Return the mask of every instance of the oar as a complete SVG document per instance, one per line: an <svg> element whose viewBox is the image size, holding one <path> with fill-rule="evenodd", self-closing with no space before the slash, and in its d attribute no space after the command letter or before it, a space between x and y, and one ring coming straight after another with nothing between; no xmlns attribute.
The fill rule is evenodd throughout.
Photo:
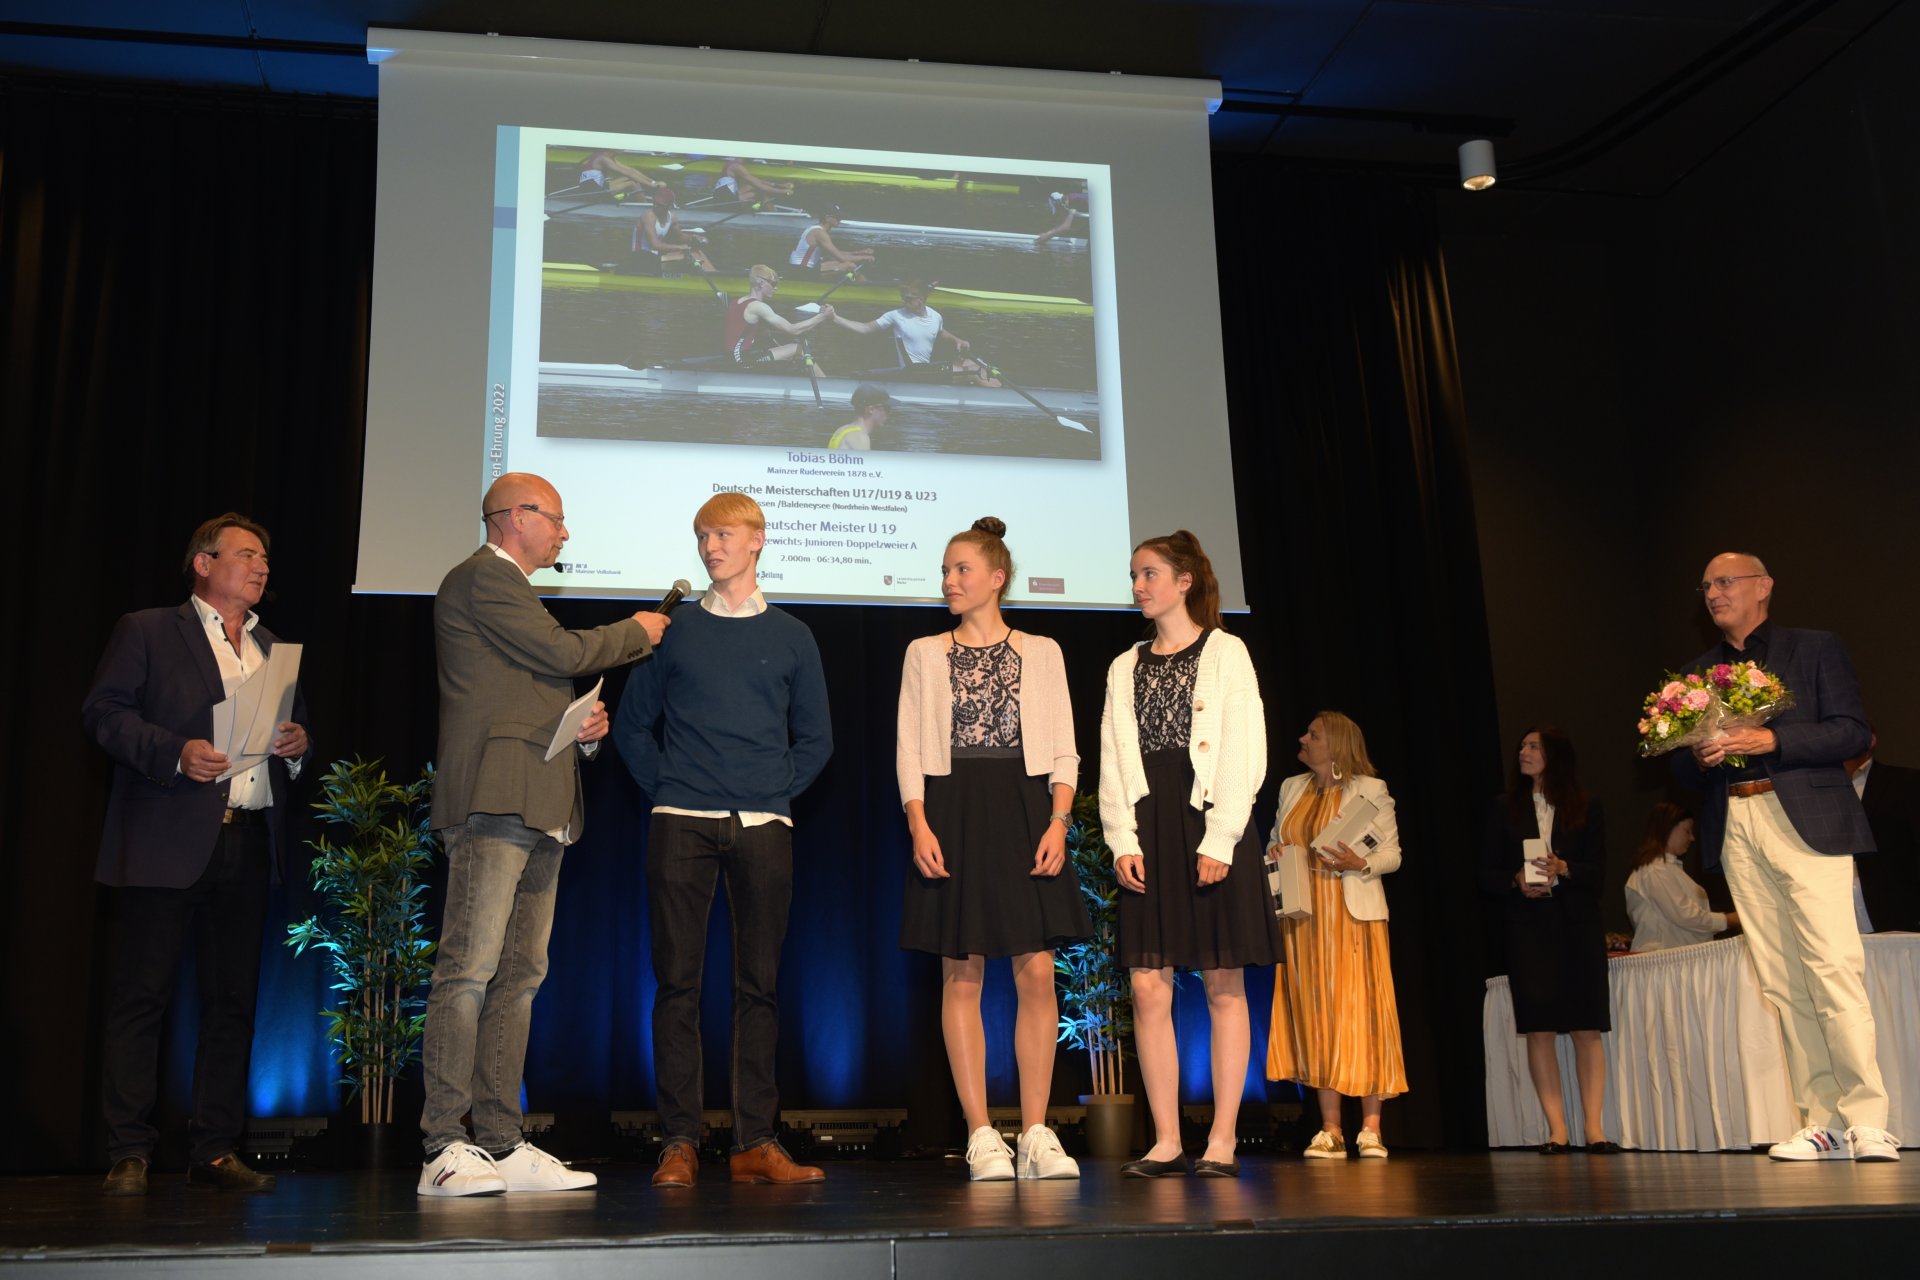
<svg viewBox="0 0 1920 1280"><path fill-rule="evenodd" d="M811 351L809 338L803 336L800 343L802 356L808 370L813 396L816 402L816 407L825 407L819 384L819 370Z"/></svg>
<svg viewBox="0 0 1920 1280"><path fill-rule="evenodd" d="M809 303L798 305L796 312L809 314L817 313L821 306L832 294L858 274L864 264L859 264L845 272L837 282L818 298Z"/></svg>
<svg viewBox="0 0 1920 1280"><path fill-rule="evenodd" d="M1036 408L1053 418L1059 425L1085 433L1091 433L1091 429L1083 423L1056 413L1025 389L1007 381L1001 371L976 350L969 352L987 376L999 380L1003 387L1014 391Z"/></svg>

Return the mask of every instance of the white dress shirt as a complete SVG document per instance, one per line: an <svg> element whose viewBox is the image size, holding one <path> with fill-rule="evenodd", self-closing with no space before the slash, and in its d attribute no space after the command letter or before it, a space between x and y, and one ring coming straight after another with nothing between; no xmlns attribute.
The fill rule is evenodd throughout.
<svg viewBox="0 0 1920 1280"><path fill-rule="evenodd" d="M223 618L217 610L196 594L190 600L205 629L222 681L225 698L232 698L241 685L265 663L265 655L251 633L259 621L256 613L248 611L243 627L240 647L238 652L227 637ZM228 808L262 810L272 806L272 794L267 765L263 764L231 778L228 796Z"/></svg>
<svg viewBox="0 0 1920 1280"><path fill-rule="evenodd" d="M1634 929L1632 948L1635 952L1658 950L1707 941L1728 927L1725 914L1710 910L1706 892L1686 874L1677 855L1667 853L1658 861L1637 868L1630 874L1625 887L1626 904Z"/></svg>

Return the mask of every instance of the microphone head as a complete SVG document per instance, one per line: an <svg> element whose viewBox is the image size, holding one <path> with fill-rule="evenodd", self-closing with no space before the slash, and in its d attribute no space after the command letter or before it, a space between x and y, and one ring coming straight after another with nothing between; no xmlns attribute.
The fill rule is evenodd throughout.
<svg viewBox="0 0 1920 1280"><path fill-rule="evenodd" d="M675 581L672 589L676 592L683 596L691 594L692 590L692 586L688 580L683 578Z"/></svg>
<svg viewBox="0 0 1920 1280"><path fill-rule="evenodd" d="M555 571L562 574L570 573L571 569L570 563L566 562L556 562L550 567Z"/></svg>

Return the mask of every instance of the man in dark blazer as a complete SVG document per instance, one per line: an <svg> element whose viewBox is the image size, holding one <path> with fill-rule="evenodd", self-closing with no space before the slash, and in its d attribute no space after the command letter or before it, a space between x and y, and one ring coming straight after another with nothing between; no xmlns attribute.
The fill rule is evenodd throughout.
<svg viewBox="0 0 1920 1280"><path fill-rule="evenodd" d="M1858 860L1857 870L1866 921L1862 932L1920 931L1920 770L1887 764L1875 758L1876 737L1865 754L1848 761L1845 765L1868 818L1876 847L1874 854Z"/></svg>
<svg viewBox="0 0 1920 1280"><path fill-rule="evenodd" d="M159 1035L183 948L196 947L201 1008L190 1125L189 1184L248 1191L270 1190L275 1179L248 1169L236 1153L245 1117L260 952L270 884L291 862L285 825L288 790L310 754L303 703L296 694L291 721L280 724L267 761L224 780L230 760L215 745L214 709L265 663L276 639L254 614L268 580L268 532L253 521L231 512L202 523L190 540L183 566L192 591L186 604L125 614L113 631L83 704L84 729L115 763L95 877L110 890L113 923L103 1065L103 1105L111 1170L102 1189L108 1194L144 1194L157 1133L150 1120L157 1090Z"/></svg>
<svg viewBox="0 0 1920 1280"><path fill-rule="evenodd" d="M1866 991L1864 953L1853 911L1854 854L1873 850L1872 832L1842 764L1868 745L1869 733L1857 680L1843 644L1831 633L1774 627L1768 616L1774 582L1757 556L1726 552L1709 562L1699 588L1723 642L1693 660L1688 672L1752 660L1782 681L1795 703L1763 727L1737 729L1672 756L1677 780L1702 791L1701 847L1706 867L1723 864L1761 989L1780 1019L1789 1075L1804 1128L1768 1152L1778 1160L1898 1160L1898 1140L1886 1131L1889 1101L1876 1060L1875 1026Z"/></svg>
<svg viewBox="0 0 1920 1280"><path fill-rule="evenodd" d="M545 609L529 577L537 569L554 565L569 535L559 493L539 476L509 472L492 483L481 504L488 542L448 572L436 595L434 613L440 692L439 737L431 821L446 843L448 874L446 903L427 1009L422 1055L427 1095L421 1120L425 1160L417 1189L423 1197L571 1190L595 1185L595 1175L575 1171L524 1140L519 1096L533 1000L544 979L562 850L581 836L585 821L577 760L594 755L609 726L604 704L597 701L570 748L548 759L547 750L574 695L573 680L648 656L665 631L667 616L648 611L590 630L566 630ZM471 1113L472 1140L461 1121Z"/></svg>

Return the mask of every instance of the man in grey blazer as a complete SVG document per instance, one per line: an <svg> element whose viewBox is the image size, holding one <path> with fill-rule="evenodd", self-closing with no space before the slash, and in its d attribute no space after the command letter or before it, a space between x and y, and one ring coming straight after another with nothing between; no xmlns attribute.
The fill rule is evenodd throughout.
<svg viewBox="0 0 1920 1280"><path fill-rule="evenodd" d="M604 705L596 702L572 749L547 760L545 752L574 693L573 680L649 656L667 628L667 615L646 611L593 630L566 630L546 611L529 579L534 570L554 564L569 535L559 493L538 475L508 472L490 485L481 507L489 541L447 574L434 599L441 715L431 823L445 841L448 861L447 896L426 1018L423 1052L426 1098L421 1120L425 1159L417 1193L438 1196L577 1189L597 1182L523 1141L519 1101L532 1001L544 975L563 847L581 837L584 818L577 760L595 755L609 727ZM461 1118L470 1111L474 1130L470 1141Z"/></svg>
<svg viewBox="0 0 1920 1280"><path fill-rule="evenodd" d="M1768 1151L1775 1160L1898 1161L1899 1141L1886 1131L1890 1103L1876 1059L1875 1023L1866 993L1864 953L1853 910L1854 855L1875 848L1867 817L1842 765L1871 739L1857 680L1843 644L1832 633L1775 627L1768 618L1774 581L1757 556L1730 551L1709 561L1698 589L1723 641L1681 669L1688 672L1752 660L1777 677L1794 696L1795 704L1763 727L1737 729L1672 756L1677 781L1702 791L1701 848L1707 869L1723 863L1761 991L1780 1019L1790 1081L1804 1128Z"/></svg>

